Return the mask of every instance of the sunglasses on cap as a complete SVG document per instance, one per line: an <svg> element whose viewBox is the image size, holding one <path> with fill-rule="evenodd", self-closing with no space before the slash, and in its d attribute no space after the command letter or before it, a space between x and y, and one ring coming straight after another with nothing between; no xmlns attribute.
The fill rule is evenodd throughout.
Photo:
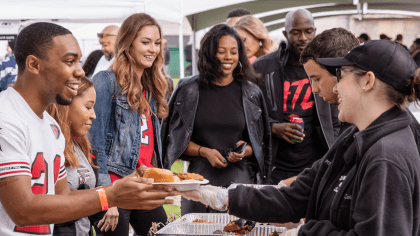
<svg viewBox="0 0 420 236"><path fill-rule="evenodd" d="M339 82L342 78L341 72L343 71L350 72L354 73L358 75L363 75L367 73L367 71L360 70L356 69L342 68L342 67L340 68L336 68L336 72L337 82Z"/></svg>
<svg viewBox="0 0 420 236"><path fill-rule="evenodd" d="M118 36L114 34L101 33L97 33L98 38L103 38L105 36Z"/></svg>

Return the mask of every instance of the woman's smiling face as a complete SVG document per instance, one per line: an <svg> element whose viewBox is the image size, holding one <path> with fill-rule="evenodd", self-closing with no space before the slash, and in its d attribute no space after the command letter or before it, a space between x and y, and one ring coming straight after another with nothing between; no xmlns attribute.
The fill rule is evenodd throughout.
<svg viewBox="0 0 420 236"><path fill-rule="evenodd" d="M69 119L70 127L72 131L76 137L81 137L86 136L92 125L92 121L96 119L96 116L94 110L94 105L96 101L96 92L93 86L84 91L82 95L74 98L69 110Z"/></svg>
<svg viewBox="0 0 420 236"><path fill-rule="evenodd" d="M227 36L222 36L219 41L218 50L216 56L218 60L219 60L221 64L222 70L226 77L230 77L233 76L233 71L236 67L238 63L239 59L238 44L235 38L229 35L225 35Z"/></svg>

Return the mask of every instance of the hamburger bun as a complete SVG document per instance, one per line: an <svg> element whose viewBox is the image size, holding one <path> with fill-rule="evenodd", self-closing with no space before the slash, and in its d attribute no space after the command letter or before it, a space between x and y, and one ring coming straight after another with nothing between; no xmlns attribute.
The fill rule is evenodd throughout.
<svg viewBox="0 0 420 236"><path fill-rule="evenodd" d="M145 172L143 177L147 178L151 178L154 179L154 182L174 182L175 180L173 173L170 171L165 169L155 168L150 168Z"/></svg>

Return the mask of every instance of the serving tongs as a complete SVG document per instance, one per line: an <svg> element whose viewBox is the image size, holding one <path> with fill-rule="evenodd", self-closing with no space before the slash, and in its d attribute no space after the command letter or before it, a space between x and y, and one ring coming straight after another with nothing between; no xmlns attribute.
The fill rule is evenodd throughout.
<svg viewBox="0 0 420 236"><path fill-rule="evenodd" d="M238 227L243 227L247 225L251 226L251 227L250 231L251 230L255 227L256 223L256 222L248 220L243 219L239 219L235 221L236 225L240 226Z"/></svg>

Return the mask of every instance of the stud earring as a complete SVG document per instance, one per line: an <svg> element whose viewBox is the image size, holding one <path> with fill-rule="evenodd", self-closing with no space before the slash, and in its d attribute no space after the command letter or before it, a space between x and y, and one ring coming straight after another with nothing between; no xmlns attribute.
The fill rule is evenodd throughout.
<svg viewBox="0 0 420 236"><path fill-rule="evenodd" d="M367 87L363 87L363 90L367 89L365 88Z"/></svg>

